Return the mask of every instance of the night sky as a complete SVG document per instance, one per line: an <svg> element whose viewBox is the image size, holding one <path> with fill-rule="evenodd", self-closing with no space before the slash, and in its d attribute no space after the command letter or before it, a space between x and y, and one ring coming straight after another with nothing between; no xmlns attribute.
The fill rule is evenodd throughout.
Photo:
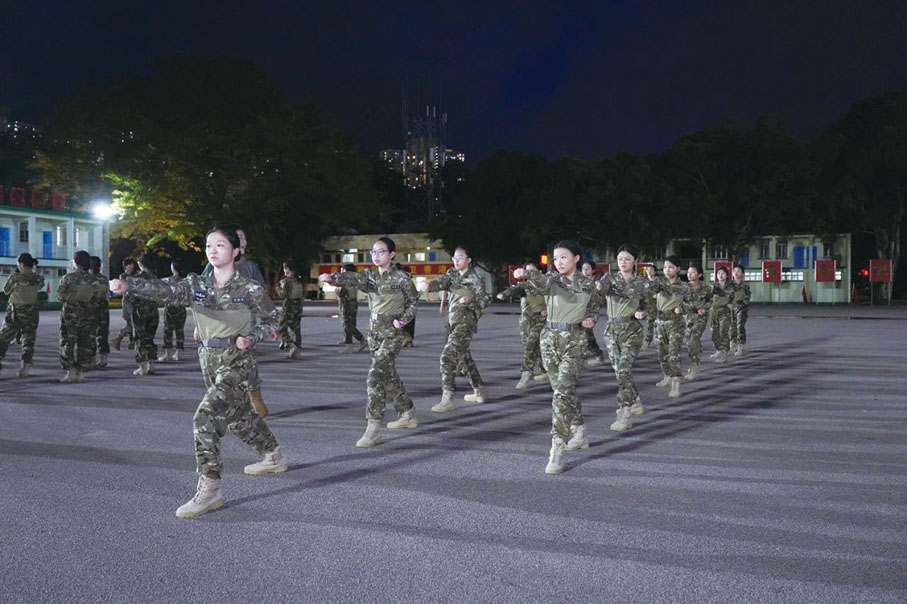
<svg viewBox="0 0 907 604"><path fill-rule="evenodd" d="M0 0L0 103L11 107L12 117L39 123L50 101L87 83L124 73L147 73L151 59L181 51L244 56L266 67L280 87L327 110L356 139L364 152L402 146L400 111L402 91L408 88L413 104L435 99L449 115L447 144L475 161L498 149L520 150L552 157L565 153L590 158L625 150L637 153L661 151L682 135L714 125L724 115L746 121L770 115L804 136L814 135L842 115L854 101L907 87L907 1L723 1L607 2L307 2L295 0L155 2L119 1L15 2Z"/></svg>

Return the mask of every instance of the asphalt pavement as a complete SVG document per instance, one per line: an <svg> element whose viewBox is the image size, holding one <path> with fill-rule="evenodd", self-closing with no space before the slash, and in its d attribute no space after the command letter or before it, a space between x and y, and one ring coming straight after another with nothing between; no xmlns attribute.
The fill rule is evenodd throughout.
<svg viewBox="0 0 907 604"><path fill-rule="evenodd" d="M462 403L469 384L458 381L460 408L444 415L428 411L440 398L438 360L445 332L436 306L423 305L418 315L415 348L403 350L397 368L417 406L419 428L384 432L385 442L372 450L353 447L363 430L368 354L338 355L340 324L331 305L310 304L302 320L303 359L291 362L272 342L258 347L263 391L272 413L269 423L292 465L281 475L245 476L241 469L258 456L231 435L223 443L225 507L194 520L176 519L174 510L195 493L192 416L204 389L193 349L182 363L159 365L157 375L134 378L131 351L112 352L110 368L90 373L82 384L59 384L58 313L42 312L33 378L15 378L19 347L11 346L0 381L0 602L763 602L830 603L907 602L907 308L834 306L753 306L747 353L720 367L705 360L701 380L683 386L679 400L653 385L661 377L654 349L643 352L634 372L647 410L627 434L611 433L617 387L609 365L584 370L579 387L592 447L568 455L566 472L554 477L544 473L550 441L550 387L536 381L528 392L515 391L521 351L515 306L497 303L481 321L471 350L491 394L483 406ZM112 311L112 328L122 325L120 311ZM706 331L705 355L713 350Z"/></svg>

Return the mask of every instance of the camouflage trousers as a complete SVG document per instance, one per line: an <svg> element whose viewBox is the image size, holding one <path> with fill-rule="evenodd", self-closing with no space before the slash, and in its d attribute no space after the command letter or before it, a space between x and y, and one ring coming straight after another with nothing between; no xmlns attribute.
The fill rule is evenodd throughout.
<svg viewBox="0 0 907 604"><path fill-rule="evenodd" d="M725 352L729 351L730 332L732 312L730 306L719 307L713 308L711 318L712 341L717 351L721 351Z"/></svg>
<svg viewBox="0 0 907 604"><path fill-rule="evenodd" d="M542 315L535 315L523 313L519 320L519 326L521 338L524 349L521 367L521 372L532 372L536 366L542 366L540 343L541 332L545 326L546 317Z"/></svg>
<svg viewBox="0 0 907 604"><path fill-rule="evenodd" d="M254 354L251 349L239 350L234 346L224 349L215 349L199 346L199 359L207 390L194 415L193 424L197 469L199 474L214 478L221 478L220 441L228 430L245 443L254 447L262 454L272 451L279 445L264 420L253 411L249 397L249 376L254 365Z"/></svg>
<svg viewBox="0 0 907 604"><path fill-rule="evenodd" d="M387 398L390 397L398 415L413 408L413 401L408 395L396 369L396 360L405 338L404 330L395 328L394 325L372 320L369 327L368 340L372 360L367 379L367 398L366 415L367 419L379 420L383 419Z"/></svg>
<svg viewBox="0 0 907 604"><path fill-rule="evenodd" d="M448 316L449 330L447 340L442 350L440 358L440 369L443 392L455 392L455 378L459 374L461 366L466 369L466 374L472 387L476 388L481 387L484 383L472 357L469 348L473 336L476 332L478 320L474 311L467 309L455 311Z"/></svg>
<svg viewBox="0 0 907 604"><path fill-rule="evenodd" d="M748 305L734 305L731 310L730 341L746 345L746 324L748 316Z"/></svg>
<svg viewBox="0 0 907 604"><path fill-rule="evenodd" d="M118 333L119 338L128 337L130 343L134 343L133 322L133 305L124 298L122 304L122 314L125 324Z"/></svg>
<svg viewBox="0 0 907 604"><path fill-rule="evenodd" d="M303 309L303 302L302 298L284 300L283 306L278 327L278 332L283 343L289 345L301 346L301 328L300 326Z"/></svg>
<svg viewBox="0 0 907 604"><path fill-rule="evenodd" d="M663 374L669 377L682 377L680 353L684 336L684 315L676 315L668 319L658 319L656 323L656 338L658 342L658 349L659 361Z"/></svg>
<svg viewBox="0 0 907 604"><path fill-rule="evenodd" d="M90 365L94 340L97 329L96 316L88 302L80 303L64 303L61 313L60 335L60 355L61 365L64 370L77 369L86 369Z"/></svg>
<svg viewBox="0 0 907 604"><path fill-rule="evenodd" d="M645 328L645 343L650 345L657 336L656 327L656 319L654 314L649 314L646 319Z"/></svg>
<svg viewBox="0 0 907 604"><path fill-rule="evenodd" d="M135 359L137 363L142 363L156 360L158 351L154 338L160 319L156 303L146 301L142 303L136 303L133 308L132 322L133 326L133 336L136 342L135 351Z"/></svg>
<svg viewBox="0 0 907 604"><path fill-rule="evenodd" d="M604 357L604 353L598 343L594 332L594 328L584 328L584 332L586 333L587 341L587 351L592 356L603 359Z"/></svg>
<svg viewBox="0 0 907 604"><path fill-rule="evenodd" d="M686 328L685 337L687 345L687 349L691 364L696 365L701 364L701 358L702 348L701 339L708 323L708 314L701 316L695 312L686 316Z"/></svg>
<svg viewBox="0 0 907 604"><path fill-rule="evenodd" d="M92 346L92 358L98 353L105 354L109 354L110 350L108 341L109 339L109 327L110 323L109 308L108 300L104 299L99 303L94 303L94 309L97 327Z"/></svg>
<svg viewBox="0 0 907 604"><path fill-rule="evenodd" d="M184 350L185 332L185 325L187 317L187 311L185 307L174 305L166 305L164 312L163 347L166 350L174 349L174 339L175 341L175 348L179 350Z"/></svg>
<svg viewBox="0 0 907 604"><path fill-rule="evenodd" d="M21 361L27 364L32 364L36 334L39 321L38 305L10 305L0 332L0 362L5 357L10 342L18 337L21 337Z"/></svg>
<svg viewBox="0 0 907 604"><path fill-rule="evenodd" d="M352 343L353 338L361 342L364 337L357 327L357 319L358 303L354 302L347 303L341 301L339 312L342 327L344 335L344 339L346 343Z"/></svg>
<svg viewBox="0 0 907 604"><path fill-rule="evenodd" d="M639 395L632 374L632 369L641 348L645 335L645 329L639 321L632 320L622 323L617 323L609 321L605 331L607 349L617 381L617 406L622 407L632 405Z"/></svg>
<svg viewBox="0 0 907 604"><path fill-rule="evenodd" d="M571 435L571 426L584 424L581 405L576 392L576 384L584 364L584 356L587 344L587 335L583 330L571 331L563 331L546 327L541 333L540 347L543 360L553 391L552 404L552 427L551 434L568 441Z"/></svg>

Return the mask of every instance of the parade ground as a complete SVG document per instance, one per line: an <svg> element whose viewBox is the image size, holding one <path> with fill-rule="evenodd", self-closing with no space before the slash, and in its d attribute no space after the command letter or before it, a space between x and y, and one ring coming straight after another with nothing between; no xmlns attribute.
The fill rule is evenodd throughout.
<svg viewBox="0 0 907 604"><path fill-rule="evenodd" d="M134 377L132 351L112 351L109 368L88 373L85 383L59 384L58 312L42 312L32 378L16 379L19 349L14 343L4 361L0 395L0 602L527 602L904 603L907 590L907 308L752 306L746 355L716 367L707 357L714 350L707 330L702 376L673 400L653 385L661 376L654 348L643 351L634 372L646 410L628 433L611 432L617 387L609 364L584 370L579 390L592 447L568 454L563 475L544 474L550 444L551 390L543 381L517 392L521 351L515 305L495 304L481 321L471 350L491 395L482 406L462 403L469 384L458 381L459 409L442 415L428 411L440 398L439 358L445 331L436 305L422 305L417 319L415 348L403 350L397 368L415 402L420 426L413 430L383 431L384 443L368 450L353 447L364 430L365 383L369 354L339 355L336 306L308 304L302 321L303 357L291 362L274 342L257 347L270 425L292 465L283 475L246 476L242 468L259 457L230 434L223 441L225 507L195 519L178 519L174 511L196 492L191 417L205 390L192 343L182 364L158 364L156 376ZM123 325L119 310L111 311L112 331Z"/></svg>

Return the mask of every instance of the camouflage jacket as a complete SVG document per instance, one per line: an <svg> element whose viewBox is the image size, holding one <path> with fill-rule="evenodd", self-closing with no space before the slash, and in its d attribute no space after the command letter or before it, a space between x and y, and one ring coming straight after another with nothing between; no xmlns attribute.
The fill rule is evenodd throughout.
<svg viewBox="0 0 907 604"><path fill-rule="evenodd" d="M725 287L721 288L717 282L711 284L713 292L713 308L722 308L728 306L732 301L737 289L732 280L728 280Z"/></svg>
<svg viewBox="0 0 907 604"><path fill-rule="evenodd" d="M77 269L72 272L65 275L61 280L57 290L57 298L65 304L63 305L90 303L95 296L96 289L95 284L96 283L95 276L88 271L83 269Z"/></svg>
<svg viewBox="0 0 907 604"><path fill-rule="evenodd" d="M605 298L607 305L607 313L609 318L628 317L633 315L638 311L646 311L652 294L652 290L647 279L639 276L634 276L627 280L619 273L612 273L602 277L601 281L603 287L599 294Z"/></svg>
<svg viewBox="0 0 907 604"><path fill-rule="evenodd" d="M136 297L157 301L165 304L188 306L192 313L202 339L227 338L241 335L255 342L265 339L276 329L277 323L274 305L260 285L236 272L221 288L215 288L212 277L200 276L194 273L172 284L159 279L149 280L132 277L126 279L130 290Z"/></svg>
<svg viewBox="0 0 907 604"><path fill-rule="evenodd" d="M671 283L665 276L660 276L650 281L649 286L650 291L655 300L655 309L659 313L674 311L675 308L683 308L684 304L689 302L690 298L690 288L688 284L678 279L675 283Z"/></svg>
<svg viewBox="0 0 907 604"><path fill-rule="evenodd" d="M337 292L338 300L341 308L346 307L358 307L358 288L351 285L347 285L338 287Z"/></svg>
<svg viewBox="0 0 907 604"><path fill-rule="evenodd" d="M3 291L8 297L10 306L16 306L20 305L25 306L34 305L38 302L37 297L38 291L44 288L44 277L34 273L28 273L20 272L10 276L4 286Z"/></svg>
<svg viewBox="0 0 907 604"><path fill-rule="evenodd" d="M267 290L267 285L263 276L257 264L253 261L246 258L242 258L236 262L234 266L237 273L254 281ZM209 277L213 274L213 266L209 263L203 270L202 276Z"/></svg>
<svg viewBox="0 0 907 604"><path fill-rule="evenodd" d="M531 315L539 315L546 312L545 299L544 297L531 292L525 283L518 283L499 292L505 297L511 297L516 296L521 297L521 313Z"/></svg>
<svg viewBox="0 0 907 604"><path fill-rule="evenodd" d="M343 272L331 274L331 285L342 286L352 285L368 295L370 311L374 314L387 315L404 323L408 323L414 319L416 314L419 296L409 273L398 269L392 265L382 275L377 268L370 268L360 272Z"/></svg>
<svg viewBox="0 0 907 604"><path fill-rule="evenodd" d="M93 306L99 309L106 309L109 304L109 281L106 275L99 273L91 273L94 280L95 295L92 301Z"/></svg>
<svg viewBox="0 0 907 604"><path fill-rule="evenodd" d="M556 323L578 324L587 318L593 318L597 320L600 314L600 307L601 297L596 293L595 282L591 279L583 276L577 272L572 280L556 272L552 272L545 274L533 270L526 273L526 283L528 290L532 293L544 296L548 315L546 320Z"/></svg>
<svg viewBox="0 0 907 604"><path fill-rule="evenodd" d="M285 300L303 298L305 289L303 282L296 276L286 277L279 282L277 291L281 298Z"/></svg>
<svg viewBox="0 0 907 604"><path fill-rule="evenodd" d="M748 307L751 295L751 289L748 283L745 281L738 283L734 280L735 291L731 302L737 306L737 307L742 308Z"/></svg>
<svg viewBox="0 0 907 604"><path fill-rule="evenodd" d="M713 291L713 284L700 281L700 286L698 289L688 285L690 294L689 299L685 302L684 307L687 313L697 313L701 309L707 309L711 306L714 294Z"/></svg>
<svg viewBox="0 0 907 604"><path fill-rule="evenodd" d="M449 269L446 274L428 284L428 292L448 291L450 295L448 301L448 312L453 313L459 310L467 309L475 311L484 309L490 303L491 299L485 288L484 279L473 267L469 267L462 275L456 268ZM468 298L468 304L459 303L462 298Z"/></svg>
<svg viewBox="0 0 907 604"><path fill-rule="evenodd" d="M149 313L154 309L156 312L157 304L154 300L148 299L143 299L139 297L132 298L132 308ZM156 275L148 270L139 270L132 275L131 279L151 280L158 281Z"/></svg>
<svg viewBox="0 0 907 604"><path fill-rule="evenodd" d="M164 282L168 283L171 287L176 286L177 283L184 279L174 275L171 275L160 280ZM185 305L175 305L167 304L167 306L174 306L185 307Z"/></svg>

